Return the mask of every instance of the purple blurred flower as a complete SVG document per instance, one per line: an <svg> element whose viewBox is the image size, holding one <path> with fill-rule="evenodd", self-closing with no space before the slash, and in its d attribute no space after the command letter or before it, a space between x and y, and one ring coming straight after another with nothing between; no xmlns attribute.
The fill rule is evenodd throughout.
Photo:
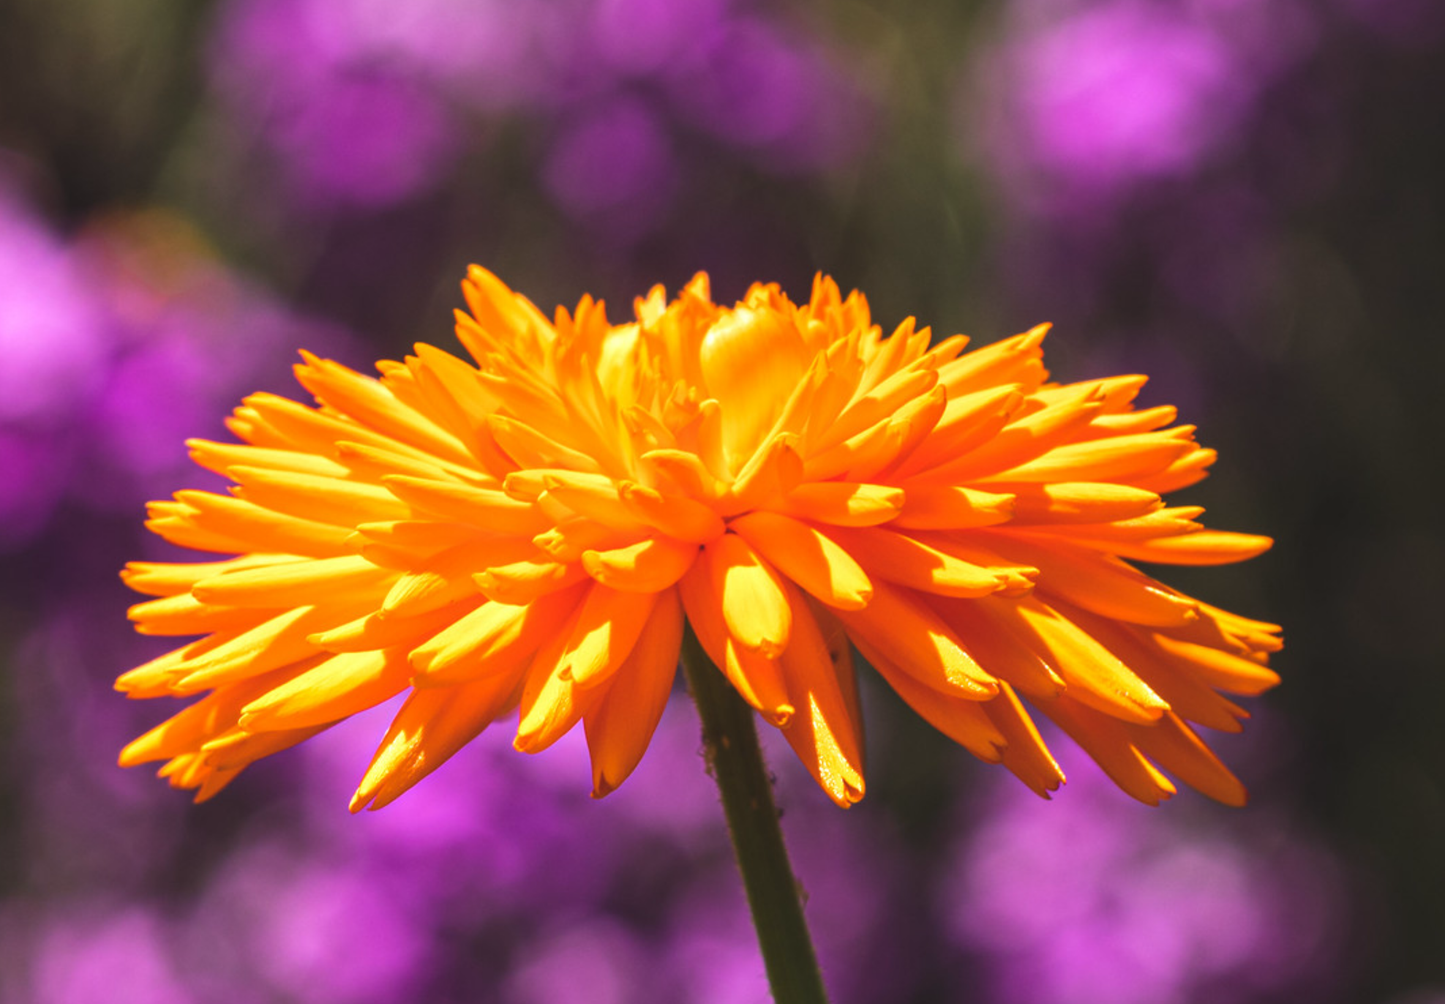
<svg viewBox="0 0 1445 1004"><path fill-rule="evenodd" d="M162 213L142 213L108 220L94 227L72 251L93 281L111 320L113 346L108 368L86 414L84 432L91 478L79 500L93 507L131 509L182 484L210 484L207 474L188 461L186 438L225 435L220 418L246 391L282 381L298 347L346 355L350 337L335 326L298 316L214 258L185 220Z"/></svg>
<svg viewBox="0 0 1445 1004"><path fill-rule="evenodd" d="M596 917L535 943L512 970L501 998L511 1004L627 1004L634 1001L662 999L649 984L657 981L658 967L648 958L638 936L620 922Z"/></svg>
<svg viewBox="0 0 1445 1004"><path fill-rule="evenodd" d="M351 874L342 869L329 872L318 869L297 876L273 894L264 928L257 932L255 957L274 980L297 996L315 1002L390 1001L400 999L415 982L429 952L428 939L414 917L409 917L371 876Z"/></svg>
<svg viewBox="0 0 1445 1004"><path fill-rule="evenodd" d="M306 783L327 796L308 800L315 807L310 821L322 841L345 849L359 865L385 871L400 879L433 914L473 928L489 917L507 916L524 906L527 911L583 909L600 899L612 878L612 867L624 848L610 836L579 842L573 794L577 780L591 775L582 743L563 740L539 758L519 761L503 728L487 733L441 767L427 782L406 794L404 811L347 815L342 806L358 780L354 768L375 750L396 707L394 702L338 726L300 751L307 758Z"/></svg>
<svg viewBox="0 0 1445 1004"><path fill-rule="evenodd" d="M680 691L673 695L649 746L660 755L645 757L627 784L605 799L631 828L648 832L676 851L693 856L730 853L720 825L721 810L714 785L705 774L698 719L690 697ZM570 786L574 779L564 779Z"/></svg>
<svg viewBox="0 0 1445 1004"><path fill-rule="evenodd" d="M95 384L105 362L109 342L103 316L63 242L15 200L0 189L0 359L0 423L63 421Z"/></svg>
<svg viewBox="0 0 1445 1004"><path fill-rule="evenodd" d="M7 473L0 481L0 549L22 543L42 526L62 492L73 449L66 433L101 378L108 357L111 335L104 312L69 253L68 246L20 203L19 198L0 188L0 364L0 468Z"/></svg>
<svg viewBox="0 0 1445 1004"><path fill-rule="evenodd" d="M1178 811L1166 816L1141 810L1119 794L1092 763L1080 757L1066 766L1071 784L1047 809L1011 788L993 786L978 817L987 820L961 843L939 905L958 943L979 952L1002 1004L1168 1004L1193 1000L1248 1001L1288 987L1304 996L1331 978L1344 926L1344 892L1338 864L1324 851L1272 820L1232 819L1226 824L1213 815L1191 821Z"/></svg>
<svg viewBox="0 0 1445 1004"><path fill-rule="evenodd" d="M0 469L6 473L0 481L0 552L19 546L37 534L48 520L64 491L74 451L65 438L34 430L18 430L0 425Z"/></svg>
<svg viewBox="0 0 1445 1004"><path fill-rule="evenodd" d="M1091 190L1126 186L1137 179L1175 173L1190 167L1202 153L1217 143L1236 119L1245 98L1242 73L1222 40L1163 9L1126 0L1078 13L1034 34L1012 40L998 56L1003 68L987 107L986 141L1003 174L1019 171Z"/></svg>
<svg viewBox="0 0 1445 1004"><path fill-rule="evenodd" d="M543 171L546 186L554 201L569 214L582 218L606 217L608 224L632 230L646 230L666 204L675 180L673 159L664 127L646 106L635 100L619 99L589 113L566 128L554 143Z"/></svg>
<svg viewBox="0 0 1445 1004"><path fill-rule="evenodd" d="M434 933L496 931L493 951L514 950L502 1000L676 1000L707 1004L762 1000L767 993L762 964L713 788L702 767L696 716L685 695L673 698L645 760L625 787L602 801L577 803L574 788L589 772L586 747L571 734L537 757L518 760L505 727L488 731L387 811L348 816L337 807L357 780L355 763L378 743L396 703L344 722L295 752L304 764L306 846L325 848L324 861L389 891L396 906ZM901 851L880 817L864 813L840 828L835 810L801 770L783 772L779 792L793 846L812 849L798 860L821 955L840 990L839 1003L891 1000L908 981L878 960L906 957L911 925L898 923ZM792 752L778 745L771 757L786 763Z"/></svg>
<svg viewBox="0 0 1445 1004"><path fill-rule="evenodd" d="M196 1000L176 973L167 951L169 941L158 919L139 907L108 915L60 914L41 934L33 958L32 986L26 999L33 1004L92 1004L101 1000L111 1004L190 1004Z"/></svg>
<svg viewBox="0 0 1445 1004"><path fill-rule="evenodd" d="M699 853L718 852L729 865L718 804L699 757L696 718L685 698L672 703L652 744L658 755L647 757L624 789L603 801L576 803L576 783L591 776L588 755L581 736L567 736L538 757L518 758L505 727L491 729L404 797L401 810L349 816L341 809L358 779L355 768L376 748L396 707L394 702L341 724L298 751L305 764L304 781L318 797L305 799L316 840L343 852L360 867L381 869L403 881L440 921L474 930L485 921L517 915L568 916L594 909L625 879L638 847L655 846L660 850L653 866Z"/></svg>
<svg viewBox="0 0 1445 1004"><path fill-rule="evenodd" d="M521 5L502 0L412 0L401 6L390 0L289 0L324 46L333 65L387 65L413 80L434 81L455 91L457 97L483 105L506 106L519 99L533 83L537 72L532 60L535 31L559 11L554 4Z"/></svg>
<svg viewBox="0 0 1445 1004"><path fill-rule="evenodd" d="M155 643L126 637L125 625L116 616L115 597L106 584L67 588L62 602L48 609L12 654L12 699L29 710L13 724L14 762L27 782L14 796L13 828L26 848L24 869L29 887L36 890L85 889L135 890L174 867L176 851L183 838L184 806L173 799L157 798L114 767L114 751L147 717L141 709L109 700L104 681L114 660L157 655ZM59 562L73 568L77 578L94 575L93 563L72 556ZM100 541L76 527L68 541L82 553Z"/></svg>
<svg viewBox="0 0 1445 1004"><path fill-rule="evenodd" d="M966 143L978 147L1006 190L1026 205L1051 212L1087 210L1114 201L1142 182L1187 174L1231 141L1264 84L1306 44L1309 35L1291 0L1276 0L1238 17L1233 0L1196 0L1192 3L1161 5L1138 0L1111 0L1082 4L1038 2L1011 7L998 44L981 59L982 72L966 78L960 99Z"/></svg>
<svg viewBox="0 0 1445 1004"><path fill-rule="evenodd" d="M186 221L163 212L137 212L96 220L74 240L63 240L13 198L0 190L0 396L0 460L8 474L0 488L0 549L20 546L41 530L69 488L77 502L91 508L135 510L162 490L206 476L187 461L184 440L189 436L223 434L219 415L242 394L271 379L280 379L298 345L344 356L349 337L335 327L297 317L216 260ZM78 464L85 468L83 483L71 483Z"/></svg>
<svg viewBox="0 0 1445 1004"><path fill-rule="evenodd" d="M449 170L457 149L457 126L442 96L427 86L423 74L365 32L348 32L354 24L337 16L357 5L338 5L295 0L258 0L227 6L216 29L214 81L236 119L260 135L280 160L285 178L302 205L326 208L337 204L373 208L394 204L430 189Z"/></svg>
<svg viewBox="0 0 1445 1004"><path fill-rule="evenodd" d="M597 0L592 11L592 26L587 35L607 64L620 74L643 77L685 66L698 60L726 22L728 0Z"/></svg>
<svg viewBox="0 0 1445 1004"><path fill-rule="evenodd" d="M705 60L670 79L670 92L687 121L740 148L757 152L766 166L790 169L816 169L836 166L857 152L867 113L862 96L820 50L792 41L762 19L738 17L709 40Z"/></svg>
<svg viewBox="0 0 1445 1004"><path fill-rule="evenodd" d="M413 198L443 183L463 149L487 133L482 122L463 123L458 112L466 108L492 121L508 115L530 116L555 133L542 170L547 192L564 212L609 230L621 219L639 233L655 227L673 182L673 134L701 133L767 168L792 171L833 168L857 152L866 116L861 91L837 67L822 45L790 38L768 19L732 12L726 0L568 0L524 5L460 0L424 0L401 9L375 0L232 0L223 7L213 33L213 84L236 124L256 136L279 162L291 196L306 207L376 209ZM658 113L673 108L671 121Z"/></svg>
<svg viewBox="0 0 1445 1004"><path fill-rule="evenodd" d="M1069 169L1086 184L1120 176L1171 173L1191 164L1201 151L1214 143L1239 112L1239 76L1220 40L1180 24L1148 7L1129 6L1103 9L1078 17L1026 53L1022 69L1034 82L1025 112L1033 134L1028 138L1045 167Z"/></svg>
<svg viewBox="0 0 1445 1004"><path fill-rule="evenodd" d="M669 927L674 934L668 955L677 971L681 998L691 1004L751 1004L768 999L768 983L743 893L731 868L699 874L677 897Z"/></svg>
<svg viewBox="0 0 1445 1004"><path fill-rule="evenodd" d="M286 841L260 839L230 856L197 903L179 950L197 974L221 987L259 981L273 990L272 996L331 1004L368 1004L420 998L420 990L429 978L434 950L426 917L413 911L407 888L384 870L365 869L329 853L312 856Z"/></svg>
<svg viewBox="0 0 1445 1004"><path fill-rule="evenodd" d="M437 98L407 79L382 74L356 73L330 80L326 88L313 91L295 107L277 115L268 126L274 130L273 143L289 169L304 201L322 204L331 199L361 206L386 206L428 190L449 167L455 152L455 125Z"/></svg>

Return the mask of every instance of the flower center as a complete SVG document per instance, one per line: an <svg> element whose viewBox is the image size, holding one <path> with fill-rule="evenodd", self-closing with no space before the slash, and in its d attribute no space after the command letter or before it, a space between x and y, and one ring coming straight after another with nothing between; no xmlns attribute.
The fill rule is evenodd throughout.
<svg viewBox="0 0 1445 1004"><path fill-rule="evenodd" d="M810 362L811 355L792 320L776 311L740 306L714 323L700 344L699 360L706 393L720 403L724 448L733 474L746 463L774 423Z"/></svg>

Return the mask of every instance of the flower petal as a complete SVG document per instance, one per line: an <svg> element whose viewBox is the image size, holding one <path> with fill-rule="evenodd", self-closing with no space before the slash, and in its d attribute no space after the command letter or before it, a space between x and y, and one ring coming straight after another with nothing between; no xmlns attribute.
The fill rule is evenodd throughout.
<svg viewBox="0 0 1445 1004"><path fill-rule="evenodd" d="M949 626L912 591L875 581L875 595L867 608L855 611L839 610L835 615L842 621L855 644L889 656L889 661L923 684L942 693L983 701L998 693L998 682L975 661Z"/></svg>
<svg viewBox="0 0 1445 1004"><path fill-rule="evenodd" d="M845 808L861 799L864 793L862 750L854 717L842 692L831 651L811 610L797 590L787 586L794 627L792 641L779 660L792 704L799 710L783 729L783 734L808 769L837 805Z"/></svg>
<svg viewBox="0 0 1445 1004"><path fill-rule="evenodd" d="M786 577L823 602L842 609L861 609L872 599L873 587L869 577L845 549L814 527L778 513L757 510L731 521L730 527Z"/></svg>
<svg viewBox="0 0 1445 1004"><path fill-rule="evenodd" d="M665 708L677 674L678 656L684 625L681 603L675 590L669 589L658 596L648 621L626 661L606 685L606 692L596 706L584 715L584 726L592 763L594 786L593 797L601 798L621 785L636 767L648 745Z"/></svg>
<svg viewBox="0 0 1445 1004"><path fill-rule="evenodd" d="M519 673L502 674L455 688L414 691L398 711L349 805L352 813L364 808L379 809L390 803L466 745L515 702Z"/></svg>
<svg viewBox="0 0 1445 1004"><path fill-rule="evenodd" d="M791 627L791 612L776 572L737 534L729 533L705 546L698 563L710 577L713 591L720 599L723 618L729 634L743 648L769 659L775 658L787 648Z"/></svg>

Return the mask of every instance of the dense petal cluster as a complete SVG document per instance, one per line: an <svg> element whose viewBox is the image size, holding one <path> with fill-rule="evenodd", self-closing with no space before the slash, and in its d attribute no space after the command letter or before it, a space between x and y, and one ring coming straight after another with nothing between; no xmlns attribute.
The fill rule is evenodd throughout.
<svg viewBox="0 0 1445 1004"><path fill-rule="evenodd" d="M1278 681L1267 664L1279 630L1179 594L1129 562L1208 565L1243 560L1269 547L1268 538L1203 529L1198 507L1165 507L1160 495L1198 481L1214 458L1167 407L1133 409L1143 376L1052 384L1042 363L1043 327L966 354L962 335L935 343L909 319L885 338L861 297L820 276L807 303L794 304L775 286L755 285L734 308L716 306L701 275L669 302L660 287L635 303L635 321L613 326L590 297L549 319L487 271L473 267L463 287L471 314L458 312L457 334L473 363L426 344L372 378L308 354L296 370L315 407L265 393L248 397L228 422L241 444L192 441L196 462L235 481L229 496L190 490L152 506L149 527L173 544L234 557L194 564L131 563L124 580L152 598L130 611L142 633L205 636L122 676L117 687L133 697L205 696L126 747L122 764L164 759L161 775L208 798L254 760L298 743L343 718L407 693L353 799L353 809L386 805L502 715L517 710L516 748L535 753L583 723L599 797L619 786L641 759L672 688L685 621L740 695L783 734L830 797L845 807L864 794L861 722L851 650L856 648L918 714L983 760L1001 763L1042 795L1064 780L1025 705L1050 718L1132 795L1151 804L1175 791L1165 772L1226 803L1241 803L1244 789L1195 734L1194 725L1236 732L1246 712L1220 694L1255 694Z"/></svg>

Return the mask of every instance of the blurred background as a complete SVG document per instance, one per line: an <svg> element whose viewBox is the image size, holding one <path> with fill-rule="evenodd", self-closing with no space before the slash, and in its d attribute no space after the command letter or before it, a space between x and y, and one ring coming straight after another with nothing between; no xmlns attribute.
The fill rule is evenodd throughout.
<svg viewBox="0 0 1445 1004"><path fill-rule="evenodd" d="M1144 404L1173 402L1223 459L1184 499L1209 507L1212 526L1275 535L1276 549L1244 567L1170 571L1168 581L1211 601L1287 626L1281 689L1253 702L1251 728L1215 744L1251 787L1252 805L1234 812L1184 792L1160 810L1133 804L1060 743L1070 783L1050 805L925 728L884 688L867 683L870 795L847 815L833 808L784 748L772 751L787 832L836 1002L1050 1004L1445 1001L1445 826L1441 601L1445 591L1438 377L1445 352L1445 7L1436 0L407 0L2 0L0 36L0 1000L22 1004L754 1003L767 990L688 702L680 693L634 779L597 803L579 742L527 759L491 732L386 812L348 817L345 801L385 726L384 708L253 768L217 800L197 808L148 773L113 766L120 745L171 711L112 693L113 677L168 646L130 634L118 567L161 552L141 529L143 503L182 487L216 487L184 459L185 436L214 436L241 395L260 388L298 396L288 370L300 346L365 369L423 339L454 349L450 319L465 264L482 262L547 310L591 291L623 318L636 294L708 269L723 303L762 278L804 297L816 269L864 290L885 327L908 316L983 344L1050 319L1049 366L1063 380L1145 371Z"/></svg>

